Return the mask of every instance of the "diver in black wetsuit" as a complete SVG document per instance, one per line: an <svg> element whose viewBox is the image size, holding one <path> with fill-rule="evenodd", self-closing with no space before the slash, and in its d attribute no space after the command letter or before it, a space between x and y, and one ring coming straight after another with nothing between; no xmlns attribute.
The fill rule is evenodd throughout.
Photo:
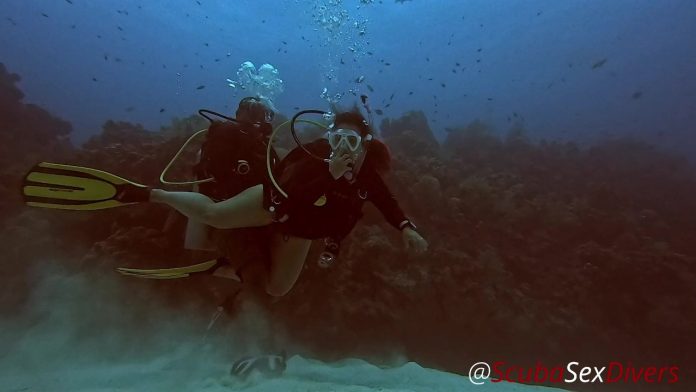
<svg viewBox="0 0 696 392"><path fill-rule="evenodd" d="M275 194L272 187L262 184L251 187L229 199L217 203L203 194L191 192L171 192L154 188L150 194L150 201L169 205L190 218L216 228L224 229L273 225L271 244L271 268L265 288L270 296L281 296L289 292L298 278L313 239L329 237L329 250L337 252L338 242L350 232L362 215L361 208L364 201L371 201L382 213L390 224L401 231L405 246L413 252L420 253L427 249L427 242L420 236L412 222L407 218L380 175L389 168L390 156L386 146L373 138L372 130L361 114L356 111L337 114L326 138L305 146L313 155L329 158L325 161L316 159L298 148L292 151L280 164L278 171L282 188L287 190L288 198Z"/></svg>

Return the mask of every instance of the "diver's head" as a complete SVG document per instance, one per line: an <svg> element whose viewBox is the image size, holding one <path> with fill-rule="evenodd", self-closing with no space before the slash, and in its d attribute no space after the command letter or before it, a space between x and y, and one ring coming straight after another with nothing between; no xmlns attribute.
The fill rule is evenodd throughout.
<svg viewBox="0 0 696 392"><path fill-rule="evenodd" d="M256 123L271 123L274 116L273 110L259 98L255 97L245 97L240 101L235 115L236 119L243 122Z"/></svg>
<svg viewBox="0 0 696 392"><path fill-rule="evenodd" d="M335 115L334 122L328 132L329 143L334 153L345 154L349 154L357 157L365 152L367 143L372 139L372 133L368 123L360 113L356 112L342 112Z"/></svg>
<svg viewBox="0 0 696 392"><path fill-rule="evenodd" d="M327 135L333 154L349 154L357 165L355 172L363 165L371 166L378 171L383 172L389 170L390 156L387 146L375 139L372 129L367 121L357 108L351 111L337 113Z"/></svg>

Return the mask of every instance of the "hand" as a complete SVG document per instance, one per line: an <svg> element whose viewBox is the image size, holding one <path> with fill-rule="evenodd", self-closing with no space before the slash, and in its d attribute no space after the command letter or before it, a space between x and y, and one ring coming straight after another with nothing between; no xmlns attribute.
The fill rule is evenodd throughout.
<svg viewBox="0 0 696 392"><path fill-rule="evenodd" d="M329 170L334 179L338 179L339 178L352 169L353 161L350 154L346 153L340 155L335 153L331 158L329 162Z"/></svg>
<svg viewBox="0 0 696 392"><path fill-rule="evenodd" d="M428 244L426 240L416 231L409 227L405 227L402 231L402 238L406 249L415 253L416 254L421 254L425 252L428 248Z"/></svg>

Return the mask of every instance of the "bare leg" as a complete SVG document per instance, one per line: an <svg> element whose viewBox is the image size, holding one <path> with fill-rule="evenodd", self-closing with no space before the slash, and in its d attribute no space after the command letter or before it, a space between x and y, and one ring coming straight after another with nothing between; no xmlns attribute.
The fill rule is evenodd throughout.
<svg viewBox="0 0 696 392"><path fill-rule="evenodd" d="M170 192L159 189L152 189L150 201L167 204L189 218L219 229L227 229L264 226L270 224L272 220L271 214L263 208L263 185L256 185L245 190L232 198L216 203L208 197L202 194L194 192Z"/></svg>
<svg viewBox="0 0 696 392"><path fill-rule="evenodd" d="M216 249L210 238L211 228L203 223L191 219L187 219L184 248L187 249L196 250L215 251ZM193 192L199 192L199 188L197 184L193 186ZM173 213L179 215L178 212L171 211Z"/></svg>
<svg viewBox="0 0 696 392"><path fill-rule="evenodd" d="M274 233L272 238L271 247L271 269L268 280L266 284L266 292L270 295L276 297L282 296L286 294L292 289L300 274L311 245L312 241L307 239L290 236L286 242L281 233Z"/></svg>

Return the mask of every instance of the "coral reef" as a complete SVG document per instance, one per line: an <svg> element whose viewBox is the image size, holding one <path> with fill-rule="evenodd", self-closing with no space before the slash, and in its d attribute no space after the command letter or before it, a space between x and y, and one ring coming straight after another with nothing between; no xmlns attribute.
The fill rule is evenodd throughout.
<svg viewBox="0 0 696 392"><path fill-rule="evenodd" d="M28 166L39 160L49 160L59 157L67 156L72 150L72 146L69 141L69 135L72 130L71 124L52 115L45 110L33 104L23 103L24 95L16 85L21 79L19 75L8 72L4 64L0 63L0 218L4 218L13 212L11 207L16 206L20 195L17 191L19 185L17 173L28 170Z"/></svg>

